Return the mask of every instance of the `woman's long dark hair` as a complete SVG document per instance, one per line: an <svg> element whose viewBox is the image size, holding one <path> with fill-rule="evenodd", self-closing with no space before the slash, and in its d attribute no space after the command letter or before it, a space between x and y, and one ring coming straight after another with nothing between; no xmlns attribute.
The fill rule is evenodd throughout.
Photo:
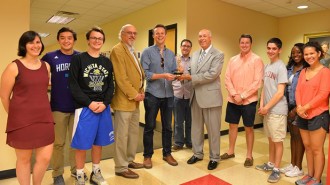
<svg viewBox="0 0 330 185"><path fill-rule="evenodd" d="M302 54L303 68L308 67L309 67L309 65L305 60L303 55L303 51L304 45L303 43L297 43L292 47L297 47L300 51ZM295 66L295 61L293 60L291 52L290 53L289 60L287 65L287 69L291 68L294 64Z"/></svg>

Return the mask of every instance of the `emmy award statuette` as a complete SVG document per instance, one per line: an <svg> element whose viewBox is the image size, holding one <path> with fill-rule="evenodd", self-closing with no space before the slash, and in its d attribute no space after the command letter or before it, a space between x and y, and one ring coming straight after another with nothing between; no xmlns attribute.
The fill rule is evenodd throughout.
<svg viewBox="0 0 330 185"><path fill-rule="evenodd" d="M182 75L183 74L183 70L181 64L181 58L178 54L178 56L176 56L177 65L177 69L172 73L177 76L177 77Z"/></svg>

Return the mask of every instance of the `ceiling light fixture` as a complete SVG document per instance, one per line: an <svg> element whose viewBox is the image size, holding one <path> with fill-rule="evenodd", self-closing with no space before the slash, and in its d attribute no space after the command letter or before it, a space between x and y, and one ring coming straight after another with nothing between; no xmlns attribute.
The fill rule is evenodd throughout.
<svg viewBox="0 0 330 185"><path fill-rule="evenodd" d="M306 5L301 5L296 8L298 9L307 9L309 7Z"/></svg>
<svg viewBox="0 0 330 185"><path fill-rule="evenodd" d="M50 35L49 33L37 33L41 36L40 37L44 38Z"/></svg>
<svg viewBox="0 0 330 185"><path fill-rule="evenodd" d="M61 24L67 24L74 20L75 19L77 18L75 16L79 14L77 13L68 12L62 11L60 11L58 12L46 21L48 22L46 23Z"/></svg>
<svg viewBox="0 0 330 185"><path fill-rule="evenodd" d="M53 15L47 22L47 23L62 24L67 24L75 19L75 18L66 17Z"/></svg>

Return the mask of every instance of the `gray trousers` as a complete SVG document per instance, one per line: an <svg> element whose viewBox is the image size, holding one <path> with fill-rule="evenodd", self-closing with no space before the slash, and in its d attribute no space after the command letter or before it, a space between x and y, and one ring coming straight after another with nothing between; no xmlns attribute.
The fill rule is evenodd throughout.
<svg viewBox="0 0 330 185"><path fill-rule="evenodd" d="M203 149L204 143L204 123L205 123L208 135L210 160L219 161L220 157L220 130L221 114L222 106L209 108L201 108L197 102L196 97L193 97L191 106L192 114L192 124L191 128L192 142L194 156L195 156L201 159L204 157Z"/></svg>

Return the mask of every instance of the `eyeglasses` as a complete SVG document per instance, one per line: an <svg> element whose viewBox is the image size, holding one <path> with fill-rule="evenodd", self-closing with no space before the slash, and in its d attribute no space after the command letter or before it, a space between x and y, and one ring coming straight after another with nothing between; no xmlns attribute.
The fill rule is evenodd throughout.
<svg viewBox="0 0 330 185"><path fill-rule="evenodd" d="M161 57L161 67L164 68L164 59L165 58Z"/></svg>
<svg viewBox="0 0 330 185"><path fill-rule="evenodd" d="M99 40L97 41L102 41L103 43L104 38L102 37L91 37L88 39L96 41Z"/></svg>
<svg viewBox="0 0 330 185"><path fill-rule="evenodd" d="M187 48L191 48L191 46L187 45L181 45L181 47Z"/></svg>
<svg viewBox="0 0 330 185"><path fill-rule="evenodd" d="M129 32L124 32L129 35L134 35L135 36L139 33L135 32L127 31Z"/></svg>

